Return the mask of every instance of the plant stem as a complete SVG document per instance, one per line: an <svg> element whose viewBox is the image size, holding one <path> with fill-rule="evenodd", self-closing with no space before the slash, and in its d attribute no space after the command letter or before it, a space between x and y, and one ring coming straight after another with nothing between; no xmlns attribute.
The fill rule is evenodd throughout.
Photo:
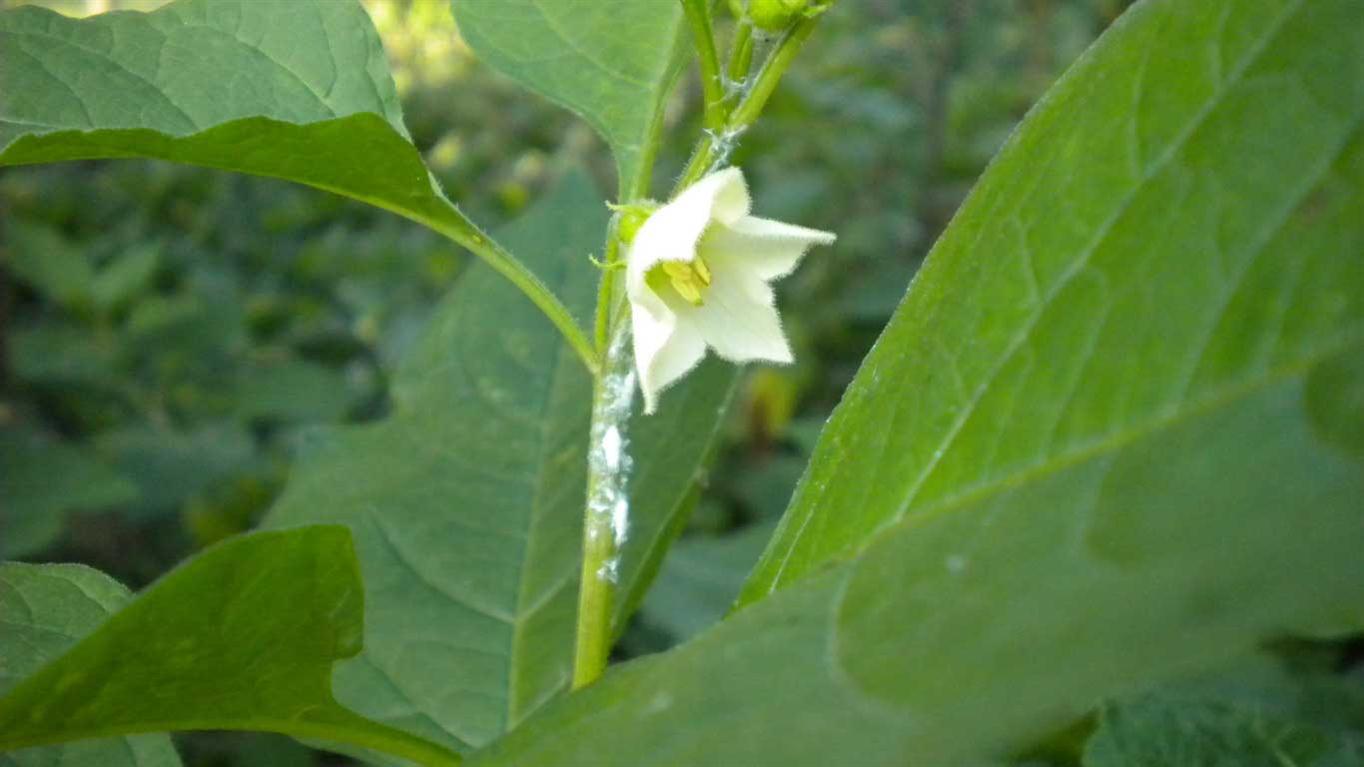
<svg viewBox="0 0 1364 767"><path fill-rule="evenodd" d="M625 538L629 510L628 479L630 468L627 432L636 384L630 340L629 304L622 298L615 266L621 247L616 220L608 229L604 270L598 296L595 336L600 357L594 388L588 451L587 495L572 688L579 689L598 679L607 667L613 634L612 627L620 545ZM780 39L733 111L723 116L718 130L708 128L673 191L673 197L726 158L733 139L756 120L801 45L813 30L813 19L803 19ZM682 0L698 38L704 82L721 85L709 20L707 0ZM708 127L713 102L707 90ZM751 58L751 39L748 53L738 54L739 59ZM703 36L698 19L705 24Z"/></svg>
<svg viewBox="0 0 1364 767"><path fill-rule="evenodd" d="M738 22L735 32L734 39L731 44L731 53L727 71L728 78L733 83L743 83L747 78L751 67L754 45L752 32L753 28L751 23L746 18Z"/></svg>
<svg viewBox="0 0 1364 767"><path fill-rule="evenodd" d="M591 373L597 376L599 369L598 355L594 346L565 306L541 280L510 253L458 210L453 204L448 204L448 214L439 217L417 215L409 211L390 209L438 232L474 253L509 280L539 308L559 331Z"/></svg>
<svg viewBox="0 0 1364 767"><path fill-rule="evenodd" d="M704 125L711 131L720 130L726 119L725 95L710 13L710 0L681 0L692 34L698 57L704 100Z"/></svg>
<svg viewBox="0 0 1364 767"><path fill-rule="evenodd" d="M612 306L615 293L616 275L618 271L619 248L618 231L620 218L618 214L613 216L608 226L605 250L602 263L603 267L598 293L595 312L594 331L597 358L600 360L606 355L611 323Z"/></svg>
<svg viewBox="0 0 1364 767"><path fill-rule="evenodd" d="M785 32L743 93L740 101L729 114L720 130L708 130L695 149L674 190L673 197L724 162L740 135L756 121L800 48L813 31L817 16L802 19Z"/></svg>
<svg viewBox="0 0 1364 767"><path fill-rule="evenodd" d="M587 501L583 535L583 555L579 595L573 688L580 688L599 678L606 668L611 645L615 587L618 576L619 548L625 537L629 511L628 490L629 459L627 430L635 388L635 377L632 364L629 325L619 317L627 312L618 310L600 375L595 382L589 439Z"/></svg>
<svg viewBox="0 0 1364 767"><path fill-rule="evenodd" d="M783 35L775 49L763 64L752 87L731 114L728 122L731 130L744 130L755 122L765 107L767 102L802 46L813 32L817 17L802 18Z"/></svg>

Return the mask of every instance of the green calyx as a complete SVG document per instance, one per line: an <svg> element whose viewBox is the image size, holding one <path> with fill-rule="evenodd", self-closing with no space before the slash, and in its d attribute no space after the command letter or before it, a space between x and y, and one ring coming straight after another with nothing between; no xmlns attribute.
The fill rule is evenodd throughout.
<svg viewBox="0 0 1364 767"><path fill-rule="evenodd" d="M608 204L609 208L617 213L619 217L617 228L617 237L622 244L628 245L633 241L636 235L645 222L660 205L651 201L642 202L618 205L614 204Z"/></svg>

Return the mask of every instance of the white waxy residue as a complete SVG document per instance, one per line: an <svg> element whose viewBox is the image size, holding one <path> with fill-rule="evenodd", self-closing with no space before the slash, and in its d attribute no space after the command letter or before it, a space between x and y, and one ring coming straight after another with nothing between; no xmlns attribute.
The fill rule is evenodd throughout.
<svg viewBox="0 0 1364 767"><path fill-rule="evenodd" d="M625 497L617 498L612 514L612 527L615 543L618 548L623 545L627 538L629 522L629 504Z"/></svg>
<svg viewBox="0 0 1364 767"><path fill-rule="evenodd" d="M626 360L623 369L609 370L603 376L594 409L591 433L592 444L589 451L590 493L588 500L587 536L594 541L609 527L617 552L597 570L597 577L615 583L618 576L620 547L626 539L629 523L628 478L631 467L627 430L636 382L634 369L625 353L629 342L629 333L621 331L613 341L608 359Z"/></svg>
<svg viewBox="0 0 1364 767"><path fill-rule="evenodd" d="M612 583L616 583L618 579L619 557L615 556L603 563L598 569L596 574L598 578Z"/></svg>
<svg viewBox="0 0 1364 767"><path fill-rule="evenodd" d="M605 429L600 447L602 454L603 461L608 471L614 473L619 471L623 456L622 452L624 447L621 432L614 424Z"/></svg>

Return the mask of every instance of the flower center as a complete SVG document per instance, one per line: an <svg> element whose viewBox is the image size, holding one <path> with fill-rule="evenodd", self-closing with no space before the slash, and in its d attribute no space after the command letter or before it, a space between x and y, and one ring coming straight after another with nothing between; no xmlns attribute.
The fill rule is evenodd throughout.
<svg viewBox="0 0 1364 767"><path fill-rule="evenodd" d="M661 262L648 272L646 280L650 287L657 293L666 285L670 285L683 299L694 306L701 306L703 302L703 290L711 285L712 275L708 267L698 254L691 262L671 261Z"/></svg>

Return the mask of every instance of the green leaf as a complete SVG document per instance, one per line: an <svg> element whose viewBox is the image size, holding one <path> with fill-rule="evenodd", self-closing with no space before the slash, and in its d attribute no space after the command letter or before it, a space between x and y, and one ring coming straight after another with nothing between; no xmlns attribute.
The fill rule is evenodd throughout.
<svg viewBox="0 0 1364 767"><path fill-rule="evenodd" d="M16 682L59 656L127 602L130 594L119 583L95 570L77 565L32 565L7 563L0 564L0 636L0 695L7 693ZM173 767L182 764L168 736L158 734L89 741L21 750L0 756L0 767L42 767L46 765L71 765L96 764L105 767ZM11 498L7 492L0 497Z"/></svg>
<svg viewBox="0 0 1364 767"><path fill-rule="evenodd" d="M338 697L367 715L466 751L504 733L561 691L570 679L586 473L587 428L591 381L549 324L490 271L478 267L464 275L438 309L427 332L400 367L393 382L394 413L381 423L338 430L304 455L267 523L338 522L351 527L366 577L368 611L364 653L337 672ZM634 422L631 530L621 564L622 592L618 627L646 585L694 494L699 464L709 450L734 377L731 367L712 363L676 392L659 415ZM605 228L607 210L587 179L574 174L503 234L575 309L591 305L598 273L586 260Z"/></svg>
<svg viewBox="0 0 1364 767"><path fill-rule="evenodd" d="M981 497L888 531L855 561L833 567L751 605L678 650L619 667L596 685L552 705L487 751L479 766L555 763L609 765L726 764L801 766L839 763L879 765L972 763L1016 751L1084 712L1094 701L1253 649L1264 638L1328 628L1357 617L1364 602L1364 584L1355 576L1364 539L1357 499L1364 496L1364 474L1358 460L1343 453L1312 428L1302 403L1302 381L1285 381L1270 387L1235 409L1206 413L1105 456L1095 456L998 497ZM1271 482L1251 482L1269 466L1275 467Z"/></svg>
<svg viewBox="0 0 1364 767"><path fill-rule="evenodd" d="M444 197L409 139L379 38L360 4L351 0L293 0L283 3L242 0L179 0L150 13L110 13L76 21L30 5L0 12L0 166L105 158L153 158L290 180L361 200L426 225L476 252L550 313L557 309L541 284L514 258L497 248Z"/></svg>
<svg viewBox="0 0 1364 767"><path fill-rule="evenodd" d="M163 578L62 654L13 686L0 701L0 751L87 738L187 729L262 730L368 747L435 765L453 765L459 761L441 748L354 715L334 702L330 688L333 663L359 652L362 628L362 587L348 532L337 526L322 526L244 536L210 548ZM14 592L15 603L6 609L28 612L23 592ZM59 616L82 606L65 603L56 607ZM53 620L35 607L33 622Z"/></svg>
<svg viewBox="0 0 1364 767"><path fill-rule="evenodd" d="M1288 0L1219 0L1186 12L1170 2L1152 2L1131 13L1052 91L1000 155L940 241L832 418L771 547L744 592L745 603L859 550L886 528L934 513L964 497L992 495L1093 454L1102 454L1208 407L1228 407L1283 376L1304 377L1313 364L1359 340L1364 261L1345 255L1359 252L1360 122L1364 93L1354 76L1364 72L1363 28L1358 4Z"/></svg>
<svg viewBox="0 0 1364 767"><path fill-rule="evenodd" d="M1150 693L1102 707L1097 728L1084 747L1083 767L1340 767L1364 763L1364 686L1320 673L1296 679L1280 670L1271 668L1239 673Z"/></svg>
<svg viewBox="0 0 1364 767"><path fill-rule="evenodd" d="M628 618L641 606L670 548L682 530L700 496L706 473L720 444L720 432L738 381L738 368L713 357L705 361L668 392L673 402L663 403L653 416L635 415L629 428L634 469L630 482L631 521L626 544L622 547L614 624L617 635L625 629ZM587 434L582 434L582 444L586 446Z"/></svg>
<svg viewBox="0 0 1364 767"><path fill-rule="evenodd" d="M620 667L597 684L554 704L482 755L479 766L549 763L640 766L674 764L828 765L974 764L1019 752L1101 701L1225 660L1284 634L1323 634L1359 628L1364 603L1358 553L1364 550L1364 419L1360 419L1364 325L1364 7L1351 0L1222 0L1197 4L1150 0L1135 6L1041 103L993 165L936 249L830 423L745 607L688 646Z"/></svg>
<svg viewBox="0 0 1364 767"><path fill-rule="evenodd" d="M0 71L0 165L105 157L152 156L288 178L319 186L372 186L387 197L402 173L383 174L372 181L347 177L384 167L386 159L420 177L418 197L432 191L403 127L399 105L378 37L358 3L308 0L290 4L180 0L151 13L116 13L76 21L44 9L24 7L0 13L0 40L4 40L6 67ZM312 152L289 151L310 138L316 143ZM347 123L357 127L349 140L338 128ZM367 145L378 152L371 158L355 151ZM349 143L351 155L337 152ZM251 125L262 129L254 133L242 129Z"/></svg>
<svg viewBox="0 0 1364 767"><path fill-rule="evenodd" d="M4 504L3 524L0 528L0 558L15 558L36 553L56 539L62 532L65 512L81 510L94 510L131 502L139 496L137 486L129 479L100 460L87 449L40 439L34 435L12 430L0 430L0 497Z"/></svg>
<svg viewBox="0 0 1364 767"><path fill-rule="evenodd" d="M604 137L616 157L621 200L648 196L649 177L662 120L663 105L680 70L687 50L681 38L681 4L632 0L595 0L589 3L576 0L450 0L461 35L481 59L528 88L579 114Z"/></svg>

